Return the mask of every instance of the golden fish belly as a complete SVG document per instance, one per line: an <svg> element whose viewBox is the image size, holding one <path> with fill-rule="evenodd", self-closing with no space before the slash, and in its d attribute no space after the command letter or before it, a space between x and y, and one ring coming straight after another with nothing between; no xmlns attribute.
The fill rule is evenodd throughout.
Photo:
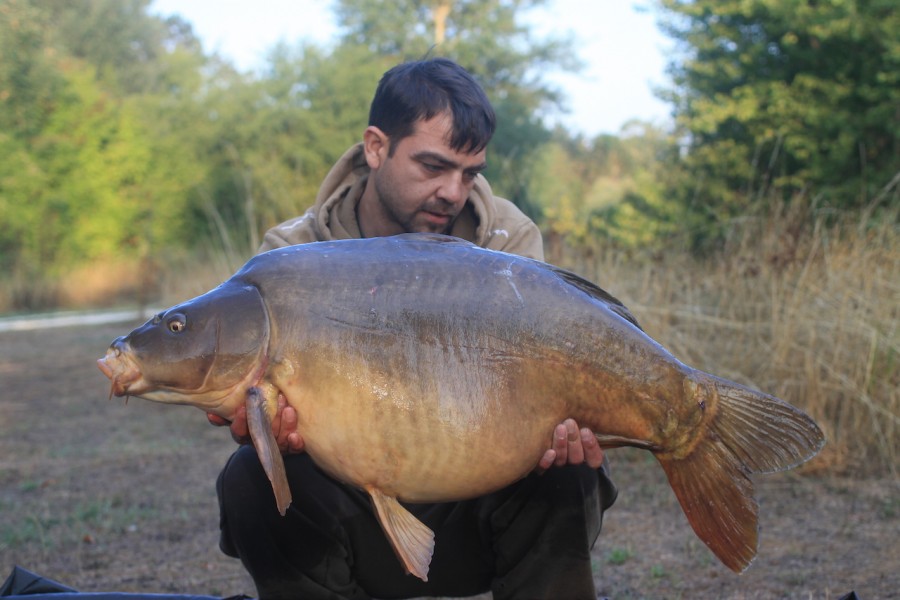
<svg viewBox="0 0 900 600"><path fill-rule="evenodd" d="M333 477L364 488L371 486L408 501L441 501L472 497L500 488L530 473L550 444L554 427L569 416L599 434L644 447L665 447L668 435L684 416L679 397L670 391L682 389L683 367L636 330L583 311L554 316L552 325L535 316L533 327L511 336L495 321L440 315L424 318L400 308L378 308L389 324L370 322L364 313L332 310L325 319L292 318L281 321L303 325L280 331L278 337L287 341L278 350L270 377L298 412L300 429L311 457ZM406 314L419 319L415 328L407 327Z"/></svg>
<svg viewBox="0 0 900 600"><path fill-rule="evenodd" d="M466 377L457 376L464 365L445 360L429 370L385 372L364 359L341 355L340 360L322 359L321 349L316 357L307 352L297 359L304 365L304 378L276 377L273 382L299 414L299 427L310 455L329 475L360 487L374 486L386 494L413 502L446 501L477 496L503 487L530 473L549 444L554 425L566 417L562 401L527 393L523 387L511 384L512 376L505 370L469 370ZM519 377L528 368L518 364Z"/></svg>
<svg viewBox="0 0 900 600"><path fill-rule="evenodd" d="M623 304L593 284L555 267L439 236L412 235L292 246L258 256L217 289L161 313L125 337L114 340L101 366L119 396L131 393L161 402L194 404L227 417L243 401L251 431L281 515L292 501L281 455L268 421L280 390L295 409L309 455L333 477L368 490L386 532L409 570L424 579L431 554L432 534L394 499L417 502L444 501L476 497L528 475L550 444L554 427L569 416L595 433L603 447L632 445L654 452L697 535L735 572L745 569L756 553L758 522L750 475L788 469L813 456L824 444L824 434L806 414L776 398L683 365L642 331ZM128 369L117 367L118 357L130 361ZM415 535L398 535L398 526Z"/></svg>

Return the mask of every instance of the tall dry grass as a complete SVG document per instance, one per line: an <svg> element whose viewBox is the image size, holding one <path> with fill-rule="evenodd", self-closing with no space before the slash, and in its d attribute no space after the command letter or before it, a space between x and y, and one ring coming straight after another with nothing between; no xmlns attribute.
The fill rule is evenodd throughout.
<svg viewBox="0 0 900 600"><path fill-rule="evenodd" d="M745 219L734 224L724 252L701 261L676 248L642 257L610 248L553 248L549 261L571 268L598 283L630 307L649 334L689 365L769 392L808 411L821 424L829 440L824 451L807 468L853 473L898 475L900 448L900 243L896 210L875 222L865 216L814 214L803 201L780 207L764 217Z"/></svg>
<svg viewBox="0 0 900 600"><path fill-rule="evenodd" d="M866 215L816 214L802 201L780 207L763 217L746 218L734 223L723 253L699 260L674 242L668 250L642 254L596 244L574 248L551 239L547 261L569 268L599 284L630 307L647 332L689 365L770 392L808 411L825 429L829 443L810 468L897 476L900 453L900 237L897 208L875 221ZM54 298L69 298L71 306L133 303L165 307L203 293L229 277L253 252L226 244L211 245L203 254L158 256L138 264L101 264L53 284ZM31 298L47 287L23 281L16 286L4 285L0 300L14 290Z"/></svg>
<svg viewBox="0 0 900 600"><path fill-rule="evenodd" d="M621 299L636 314L646 331L683 361L695 367L771 393L808 411L824 428L829 442L819 457L805 468L847 473L899 475L900 446L900 210L893 208L873 220L869 214L818 213L803 199L776 207L763 216L735 220L722 253L699 260L674 241L669 249L646 254L622 251L600 244L577 248L549 243L547 260L588 277ZM167 298L179 301L208 290L232 273L252 251L238 252L226 244L190 264L163 271L160 284Z"/></svg>

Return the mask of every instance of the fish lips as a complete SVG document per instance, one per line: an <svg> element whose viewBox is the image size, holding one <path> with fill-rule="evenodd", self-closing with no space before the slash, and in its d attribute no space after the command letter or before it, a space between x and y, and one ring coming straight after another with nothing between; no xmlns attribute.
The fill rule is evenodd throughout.
<svg viewBox="0 0 900 600"><path fill-rule="evenodd" d="M114 396L136 395L141 392L136 384L142 379L140 370L134 362L128 359L119 347L114 345L109 348L105 357L97 360L98 367L111 382L110 397Z"/></svg>

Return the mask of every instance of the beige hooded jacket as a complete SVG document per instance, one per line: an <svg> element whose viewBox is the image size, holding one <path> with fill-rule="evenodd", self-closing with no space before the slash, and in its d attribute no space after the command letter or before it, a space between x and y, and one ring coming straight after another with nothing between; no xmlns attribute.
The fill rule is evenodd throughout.
<svg viewBox="0 0 900 600"><path fill-rule="evenodd" d="M356 214L356 207L362 195L370 171L360 143L350 148L331 169L320 187L315 204L302 215L274 227L267 232L259 249L262 252L280 247L310 242L362 238ZM538 227L510 201L494 196L486 179L479 174L465 206L452 226L451 235L470 241L482 247L543 260L542 238Z"/></svg>

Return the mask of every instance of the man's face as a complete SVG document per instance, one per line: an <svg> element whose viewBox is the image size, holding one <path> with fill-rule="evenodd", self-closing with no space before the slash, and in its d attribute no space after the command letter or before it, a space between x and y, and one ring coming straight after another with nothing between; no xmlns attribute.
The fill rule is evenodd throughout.
<svg viewBox="0 0 900 600"><path fill-rule="evenodd" d="M414 128L414 133L395 144L393 154L389 155L389 138L385 138L371 150L367 144L367 158L372 169L369 183L361 201L359 217L363 234L369 237L410 232L447 233L465 204L474 184L475 178L485 167L485 150L472 154L461 153L450 148L449 141L452 123L450 115L439 115L427 121L419 121ZM366 133L368 144L370 135L378 135L381 131L371 127Z"/></svg>

